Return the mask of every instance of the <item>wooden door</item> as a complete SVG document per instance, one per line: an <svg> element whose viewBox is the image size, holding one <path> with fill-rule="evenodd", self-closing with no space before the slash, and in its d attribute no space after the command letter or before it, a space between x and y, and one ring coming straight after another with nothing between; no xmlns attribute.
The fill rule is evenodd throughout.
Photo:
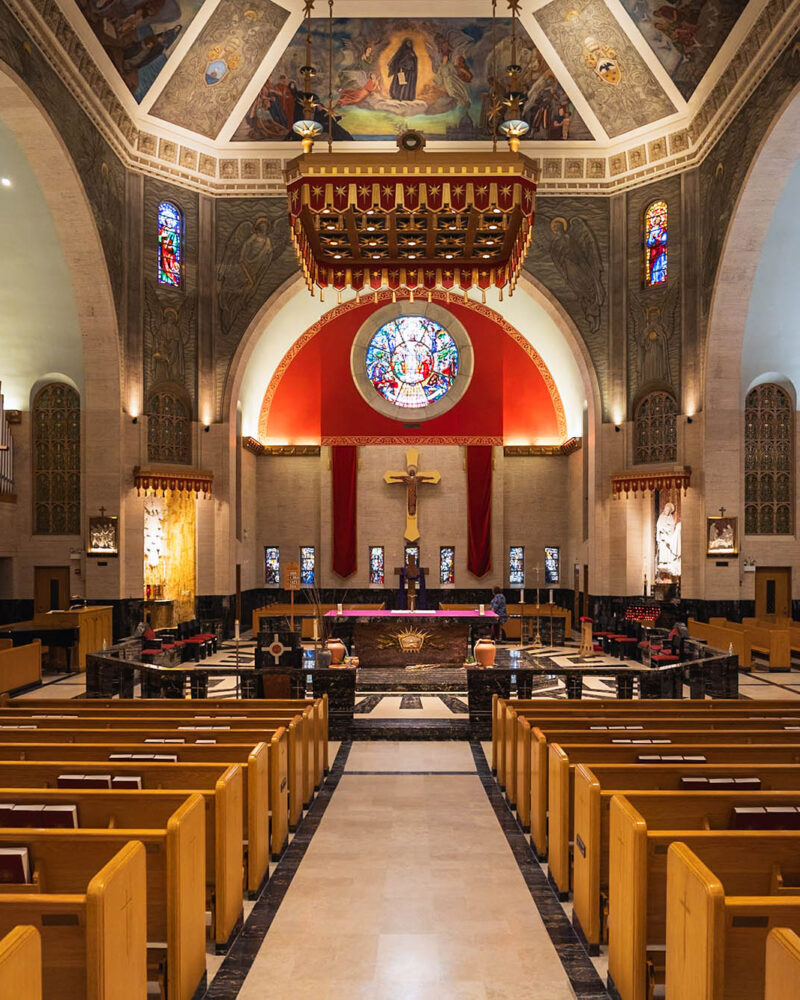
<svg viewBox="0 0 800 1000"><path fill-rule="evenodd" d="M756 567L755 594L755 615L757 619L767 621L774 621L791 617L791 567Z"/></svg>
<svg viewBox="0 0 800 1000"><path fill-rule="evenodd" d="M70 576L69 567L34 567L34 613L45 613L51 610L67 610L70 602L69 582Z"/></svg>

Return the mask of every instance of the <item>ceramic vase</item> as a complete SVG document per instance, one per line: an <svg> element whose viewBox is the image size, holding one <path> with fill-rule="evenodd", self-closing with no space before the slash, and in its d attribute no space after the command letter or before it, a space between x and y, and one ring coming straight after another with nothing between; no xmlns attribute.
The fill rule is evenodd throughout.
<svg viewBox="0 0 800 1000"><path fill-rule="evenodd" d="M326 641L326 649L330 651L331 655L331 666L342 666L344 662L347 652L346 647L342 640L338 638L331 638Z"/></svg>
<svg viewBox="0 0 800 1000"><path fill-rule="evenodd" d="M486 638L479 638L475 644L474 649L474 654L477 665L482 668L493 667L495 663L496 653L496 644L492 639Z"/></svg>

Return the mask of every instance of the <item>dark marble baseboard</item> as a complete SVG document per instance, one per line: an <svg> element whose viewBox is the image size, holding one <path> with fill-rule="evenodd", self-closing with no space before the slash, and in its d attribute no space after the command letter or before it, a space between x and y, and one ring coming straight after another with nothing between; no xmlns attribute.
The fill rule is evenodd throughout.
<svg viewBox="0 0 800 1000"><path fill-rule="evenodd" d="M380 691L385 692L429 692L452 691L465 692L467 688L467 676L464 668L434 668L427 670L414 671L403 668L369 668L357 671L356 692Z"/></svg>

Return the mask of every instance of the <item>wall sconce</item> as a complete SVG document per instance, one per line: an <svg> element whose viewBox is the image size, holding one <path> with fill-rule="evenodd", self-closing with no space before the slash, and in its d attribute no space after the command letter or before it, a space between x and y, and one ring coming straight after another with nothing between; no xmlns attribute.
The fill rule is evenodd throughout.
<svg viewBox="0 0 800 1000"><path fill-rule="evenodd" d="M138 423L138 416L134 416L131 420L131 422L134 426L135 425Z"/></svg>
<svg viewBox="0 0 800 1000"><path fill-rule="evenodd" d="M693 419L692 416L687 416L686 418L686 422L687 424L691 424L693 423Z"/></svg>
<svg viewBox="0 0 800 1000"><path fill-rule="evenodd" d="M206 424L204 427L204 431L205 433L209 433L210 429L210 425Z"/></svg>
<svg viewBox="0 0 800 1000"><path fill-rule="evenodd" d="M618 433L621 431L621 428L619 424L618 424L616 425L615 426L615 432Z"/></svg>

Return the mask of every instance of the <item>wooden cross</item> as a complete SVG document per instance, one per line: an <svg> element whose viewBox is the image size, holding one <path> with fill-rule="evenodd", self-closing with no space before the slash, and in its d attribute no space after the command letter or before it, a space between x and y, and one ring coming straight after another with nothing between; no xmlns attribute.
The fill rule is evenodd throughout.
<svg viewBox="0 0 800 1000"><path fill-rule="evenodd" d="M405 485L407 490L406 505L406 527L404 536L407 542L417 542L420 536L418 528L418 500L417 493L418 485L424 483L435 485L439 483L441 476L439 472L434 470L422 472L418 471L418 451L410 448L406 453L407 467L405 471L390 470L385 473L384 480L387 484L401 483Z"/></svg>
<svg viewBox="0 0 800 1000"><path fill-rule="evenodd" d="M726 509L725 507L720 507L719 509L720 513L720 517L724 517L724 516Z"/></svg>
<svg viewBox="0 0 800 1000"><path fill-rule="evenodd" d="M408 558L407 566L395 568L394 572L399 578L405 569L407 574L408 592L408 609L412 611L415 610L416 598L416 585L421 573L428 573L429 569L425 567L418 567L415 556L412 553Z"/></svg>

